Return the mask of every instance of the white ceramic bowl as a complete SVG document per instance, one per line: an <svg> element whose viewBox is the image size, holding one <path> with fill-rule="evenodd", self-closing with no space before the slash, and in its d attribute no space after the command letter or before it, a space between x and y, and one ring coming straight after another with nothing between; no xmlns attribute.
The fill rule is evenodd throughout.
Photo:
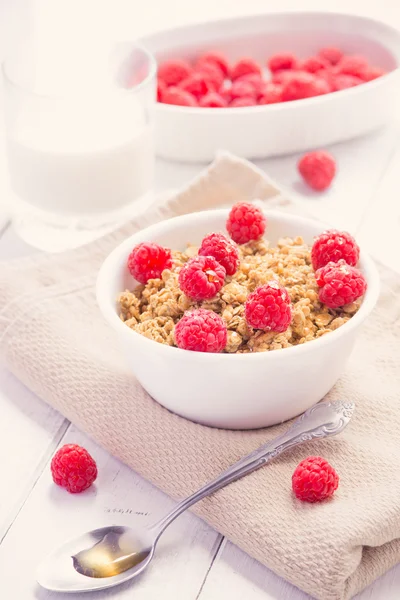
<svg viewBox="0 0 400 600"><path fill-rule="evenodd" d="M159 156L188 162L211 161L217 150L223 149L247 158L258 158L295 152L327 145L359 136L378 128L391 119L396 112L400 97L400 32L381 22L358 16L334 13L312 12L299 13L267 14L204 23L157 33L143 39L144 45L160 60L179 57L195 58L204 50L214 49L224 52L232 62L243 55L250 55L264 64L268 56L276 52L292 51L302 57L316 53L323 46L335 45L348 53L364 54L373 64L391 72L381 78L354 88L314 98L266 106L220 109L183 107L158 104L156 110L156 149Z"/></svg>
<svg viewBox="0 0 400 600"><path fill-rule="evenodd" d="M189 214L156 224L127 239L113 251L105 261L98 275L97 298L102 313L119 338L121 349L132 372L151 396L166 408L188 419L208 425L224 428L245 429L264 427L284 421L297 415L322 398L333 386L343 371L360 327L375 305L379 291L379 278L374 264L368 256L361 254L360 267L366 276L368 288L360 309L352 319L339 329L306 344L269 352L249 354L211 354L187 351L157 343L129 329L119 318L116 298L121 291L134 288L135 284L126 267L127 257L134 246L141 241L154 241L171 248L184 249L188 241L199 245L204 235L212 231L224 230L228 209ZM319 222L277 212L267 211L267 237L274 245L280 237L302 235L308 244L324 229Z"/></svg>

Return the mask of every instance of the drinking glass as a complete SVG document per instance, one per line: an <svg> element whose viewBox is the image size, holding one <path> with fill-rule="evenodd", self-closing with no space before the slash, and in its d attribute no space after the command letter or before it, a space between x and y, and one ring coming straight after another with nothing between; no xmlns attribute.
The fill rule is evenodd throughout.
<svg viewBox="0 0 400 600"><path fill-rule="evenodd" d="M29 244L47 251L59 251L83 244L114 228L143 207L150 199L153 180L154 156L154 121L156 64L154 58L140 45L122 42L114 44L81 72L81 78L56 72L54 66L46 72L38 62L34 54L25 48L3 63L7 157L11 192L10 212L17 232ZM74 65L77 74L80 66Z"/></svg>

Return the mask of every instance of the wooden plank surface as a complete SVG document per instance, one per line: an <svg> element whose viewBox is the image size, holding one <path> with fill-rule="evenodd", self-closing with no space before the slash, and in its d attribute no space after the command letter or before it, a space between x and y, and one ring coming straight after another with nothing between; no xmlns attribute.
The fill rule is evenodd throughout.
<svg viewBox="0 0 400 600"><path fill-rule="evenodd" d="M99 474L96 484L80 495L71 495L53 484L48 461L42 463L43 470L0 547L2 589L7 599L25 600L32 597L42 600L59 600L65 596L49 592L34 584L38 559L67 539L91 529L109 524L140 526L157 520L172 508L174 501L137 475L73 427L70 427L61 443L77 443L87 448L97 462ZM160 541L154 560L149 570L134 582L135 600L144 600L159 597L181 600L196 598L214 556L221 541L221 536L193 515L188 512L170 526ZM131 584L113 590L98 592L92 596L100 599L110 598L127 599L132 597L133 589ZM75 594L76 600L88 600L91 596L87 594Z"/></svg>
<svg viewBox="0 0 400 600"><path fill-rule="evenodd" d="M68 424L61 415L36 397L9 373L4 368L0 373L0 454L2 458L0 492L0 544L11 524L17 516L20 509L41 473L48 457L52 454L57 442L62 436Z"/></svg>

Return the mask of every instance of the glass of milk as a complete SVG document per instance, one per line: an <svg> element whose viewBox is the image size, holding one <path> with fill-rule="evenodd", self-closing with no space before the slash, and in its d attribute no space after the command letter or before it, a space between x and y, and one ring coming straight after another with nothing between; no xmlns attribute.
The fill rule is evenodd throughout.
<svg viewBox="0 0 400 600"><path fill-rule="evenodd" d="M143 47L128 43L120 43L96 52L96 56L88 54L85 59L70 65L48 60L46 66L35 53L22 50L3 65L5 88L5 109L8 164L12 194L10 206L14 224L20 236L31 245L47 251L59 251L83 244L114 228L144 208L151 200L154 158L154 121L156 64L154 59Z"/></svg>

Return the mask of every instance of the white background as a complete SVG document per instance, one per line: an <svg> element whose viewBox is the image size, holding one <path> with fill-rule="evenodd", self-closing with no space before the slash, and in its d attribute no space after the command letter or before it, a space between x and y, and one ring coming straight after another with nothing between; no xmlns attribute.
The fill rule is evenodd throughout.
<svg viewBox="0 0 400 600"><path fill-rule="evenodd" d="M37 587L34 581L34 568L42 553L75 532L105 523L130 523L153 515L158 517L172 505L171 500L102 450L27 390L4 369L0 374L0 446L1 466L0 489L0 596L6 600L54 599L67 597L49 593ZM336 226L350 230L365 248L385 263L400 272L400 199L398 177L400 162L399 128L396 122L385 130L363 139L331 148L338 162L338 175L332 188L323 195L309 193L299 182L295 167L297 155L258 162L296 201L304 204L310 212ZM170 527L149 572L134 583L106 593L97 593L93 598L149 600L212 600L222 598L233 600L304 600L308 597L251 559L194 516L186 514ZM103 33L112 37L130 38L169 26L201 20L272 10L327 9L361 13L379 18L400 27L400 6L397 0L339 0L335 2L282 0L275 4L266 0L198 0L97 1L85 0L37 0L41 13L65 25L58 31L67 47L74 44L73 30L80 32L81 38ZM83 496L70 496L52 484L49 472L49 462L57 446L69 442L83 444L96 457L100 474L96 487ZM32 7L27 0L1 0L0 5L0 52L2 57L24 36L32 23ZM0 158L0 236L0 258L10 258L30 253L31 249L20 241L7 221L4 205L7 194L6 166L2 152ZM180 165L158 161L156 187L159 191L182 185L200 170L201 165ZM358 596L358 600L397 600L400 596L400 568L395 568ZM47 34L54 37L55 33L47 28Z"/></svg>

